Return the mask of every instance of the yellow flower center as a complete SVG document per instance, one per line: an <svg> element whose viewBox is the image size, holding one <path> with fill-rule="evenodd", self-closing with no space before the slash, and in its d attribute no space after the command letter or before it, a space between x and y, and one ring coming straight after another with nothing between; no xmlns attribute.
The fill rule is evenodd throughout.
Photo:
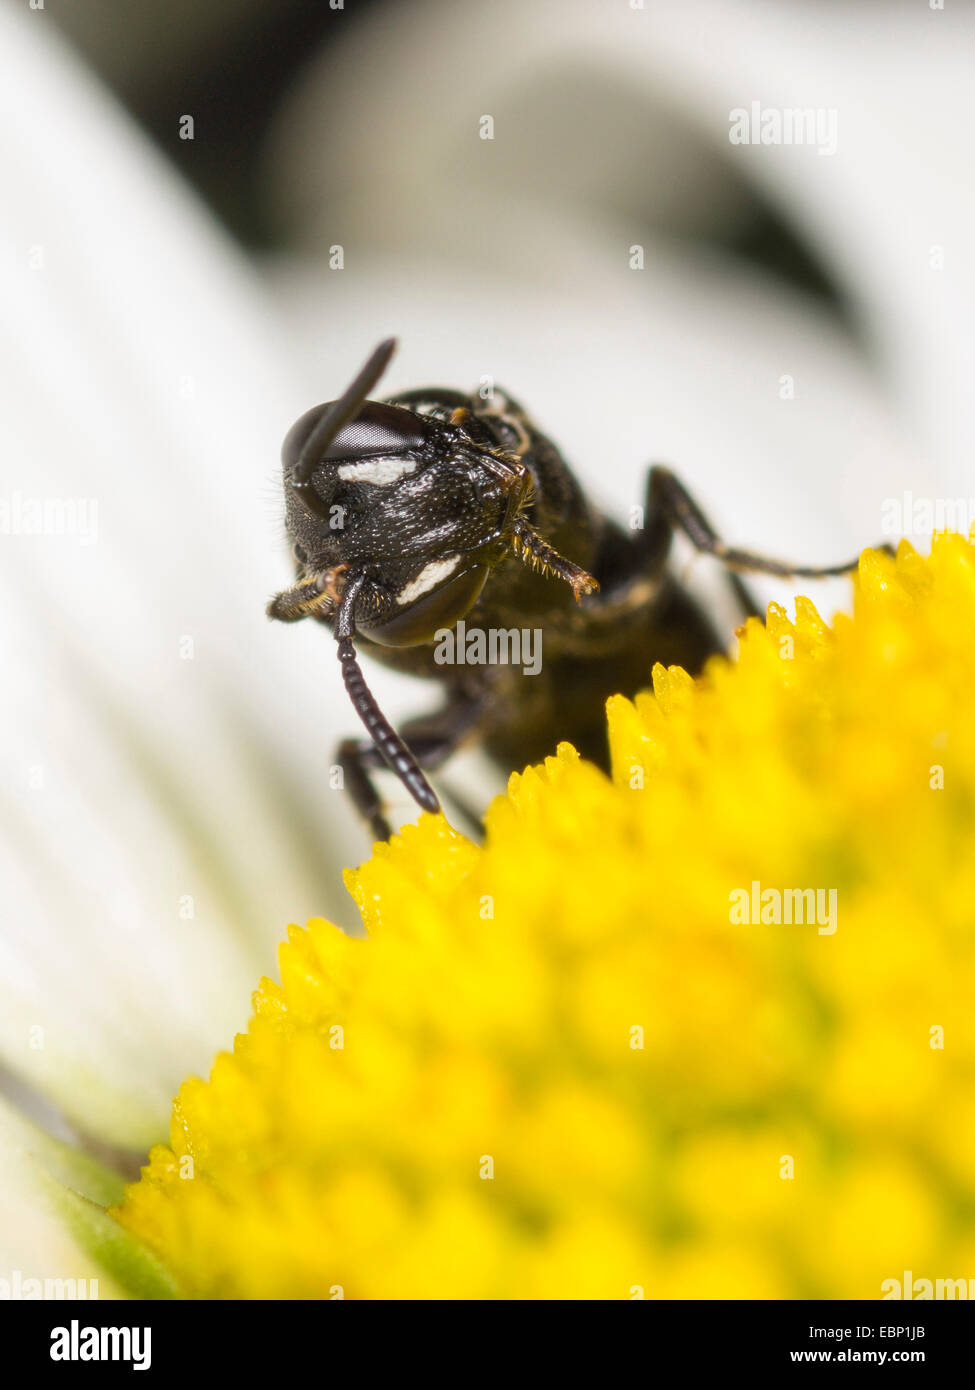
<svg viewBox="0 0 975 1390"><path fill-rule="evenodd" d="M483 849L428 815L347 878L370 935L353 941L322 920L292 930L280 953L281 985L262 980L249 1030L215 1064L209 1081L187 1080L174 1105L169 1147L159 1147L116 1215L160 1254L189 1293L205 1297L882 1297L885 1279L975 1276L975 932L975 546L958 536L938 536L927 561L902 542L897 559L866 551L857 580L855 615L828 627L804 598L793 623L773 604L766 627L749 621L737 662L715 661L697 684L678 668L653 670L654 693L609 702L612 781L564 746L542 767L515 777L490 809Z"/></svg>

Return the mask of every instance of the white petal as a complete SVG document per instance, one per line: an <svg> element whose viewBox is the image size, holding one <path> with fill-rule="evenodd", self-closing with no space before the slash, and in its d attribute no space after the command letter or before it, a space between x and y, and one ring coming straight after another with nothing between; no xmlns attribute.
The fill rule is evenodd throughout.
<svg viewBox="0 0 975 1390"><path fill-rule="evenodd" d="M40 1289L30 1281L57 1281L45 1296L110 1300L134 1293L149 1297L172 1296L172 1285L156 1260L106 1213L105 1206L119 1199L121 1185L92 1161L50 1138L16 1115L6 1104L0 1101L0 1280L6 1297L38 1297Z"/></svg>
<svg viewBox="0 0 975 1390"><path fill-rule="evenodd" d="M7 504L7 534L0 534L0 639L6 658L0 697L0 874L5 885L0 953L0 1059L42 1088L80 1125L137 1148L165 1131L168 1099L186 1071L201 1070L247 1016L249 993L288 921L321 911L354 921L337 870L363 853L363 839L326 775L334 739L352 723L327 637L268 624L263 604L291 575L282 539L278 451L283 434L314 393L277 333L253 277L162 161L56 45L49 26L3 7L0 11L0 160L5 184L0 216L0 382L0 496ZM23 534L25 498L76 504L67 534Z"/></svg>

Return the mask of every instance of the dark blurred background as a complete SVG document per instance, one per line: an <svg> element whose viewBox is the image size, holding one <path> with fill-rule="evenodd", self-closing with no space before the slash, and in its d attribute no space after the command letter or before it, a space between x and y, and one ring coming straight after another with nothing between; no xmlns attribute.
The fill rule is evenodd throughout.
<svg viewBox="0 0 975 1390"><path fill-rule="evenodd" d="M283 100L307 67L346 35L347 28L395 7L397 0L351 0L344 9L332 9L326 0L275 0L273 7L257 0L89 0L46 0L46 7L69 40L242 244L257 251L287 247L293 228L261 195L268 132ZM733 224L709 228L706 241L812 293L851 329L855 324L842 291L810 247L751 183L742 177ZM181 141L174 113L193 112L201 139Z"/></svg>

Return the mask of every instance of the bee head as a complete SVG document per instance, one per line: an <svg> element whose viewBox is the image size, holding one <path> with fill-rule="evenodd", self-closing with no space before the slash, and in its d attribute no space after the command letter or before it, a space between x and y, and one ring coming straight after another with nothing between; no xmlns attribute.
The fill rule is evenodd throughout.
<svg viewBox="0 0 975 1390"><path fill-rule="evenodd" d="M356 627L373 640L386 645L408 646L431 640L437 630L454 625L474 604L491 568L510 547L510 526L528 489L527 469L474 441L463 427L462 412L445 421L397 405L361 399L349 401L349 391L340 401L319 405L302 415L287 434L282 451L289 528L296 557L306 574L365 573L369 581L356 612Z"/></svg>

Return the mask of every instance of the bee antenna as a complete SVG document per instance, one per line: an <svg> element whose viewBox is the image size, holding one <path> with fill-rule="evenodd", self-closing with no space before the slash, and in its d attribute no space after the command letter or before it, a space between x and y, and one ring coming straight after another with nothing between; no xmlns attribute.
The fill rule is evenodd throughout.
<svg viewBox="0 0 975 1390"><path fill-rule="evenodd" d="M379 344L340 398L331 404L306 441L293 469L292 484L304 490L321 457L344 426L353 419L384 372L397 346L397 339L390 337Z"/></svg>
<svg viewBox="0 0 975 1390"><path fill-rule="evenodd" d="M367 685L358 662L353 641L355 634L354 608L364 584L364 576L359 573L351 576L346 583L337 610L334 628L345 686L354 708L365 726L380 755L422 809L434 813L440 812L440 804L411 751L383 714Z"/></svg>

